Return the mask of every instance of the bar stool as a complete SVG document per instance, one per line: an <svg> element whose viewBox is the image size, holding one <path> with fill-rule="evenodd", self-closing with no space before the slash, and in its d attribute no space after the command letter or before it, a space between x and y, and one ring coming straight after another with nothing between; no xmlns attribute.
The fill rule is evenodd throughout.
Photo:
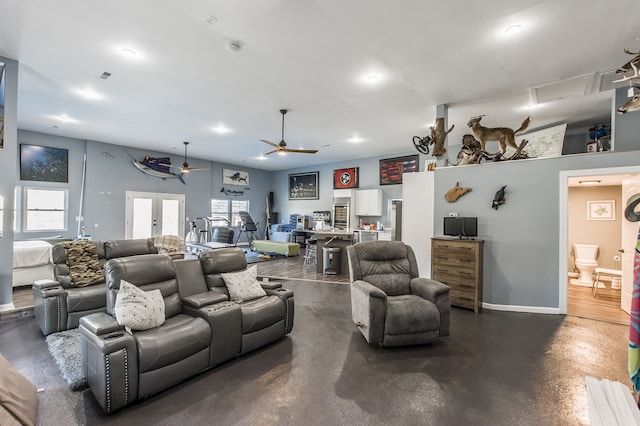
<svg viewBox="0 0 640 426"><path fill-rule="evenodd" d="M317 263L317 239L308 239L306 243L303 268L304 267L318 264Z"/></svg>

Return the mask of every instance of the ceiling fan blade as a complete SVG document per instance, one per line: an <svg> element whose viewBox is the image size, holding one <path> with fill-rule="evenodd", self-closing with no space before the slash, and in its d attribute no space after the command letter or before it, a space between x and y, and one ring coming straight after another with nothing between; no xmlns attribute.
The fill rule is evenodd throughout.
<svg viewBox="0 0 640 426"><path fill-rule="evenodd" d="M304 149L291 149L287 148L285 149L287 152L300 153L307 153L314 154L318 152L318 150Z"/></svg>
<svg viewBox="0 0 640 426"><path fill-rule="evenodd" d="M277 149L270 151L262 155L269 155L277 152L281 150L280 149Z"/></svg>
<svg viewBox="0 0 640 426"><path fill-rule="evenodd" d="M268 144L273 146L274 147L278 148L279 146L279 145L274 143L270 141L261 139L261 141Z"/></svg>

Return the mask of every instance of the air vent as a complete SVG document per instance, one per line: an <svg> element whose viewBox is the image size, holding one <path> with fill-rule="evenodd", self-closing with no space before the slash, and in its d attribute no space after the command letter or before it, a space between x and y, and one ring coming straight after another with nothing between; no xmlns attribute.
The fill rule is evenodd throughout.
<svg viewBox="0 0 640 426"><path fill-rule="evenodd" d="M531 100L533 105L574 97L583 96L592 93L594 82L595 73L575 77L530 88Z"/></svg>
<svg viewBox="0 0 640 426"><path fill-rule="evenodd" d="M105 80L107 80L111 75L111 73L107 72L103 72L103 73L99 75L99 78Z"/></svg>

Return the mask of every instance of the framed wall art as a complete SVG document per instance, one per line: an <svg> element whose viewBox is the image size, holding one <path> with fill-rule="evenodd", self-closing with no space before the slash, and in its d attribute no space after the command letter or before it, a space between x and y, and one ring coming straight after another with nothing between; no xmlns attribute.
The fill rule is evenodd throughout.
<svg viewBox="0 0 640 426"><path fill-rule="evenodd" d="M288 174L289 186L289 200L308 200L319 199L319 191L318 186L319 176L319 172L308 172L310 173Z"/></svg>
<svg viewBox="0 0 640 426"><path fill-rule="evenodd" d="M47 147L25 144L20 144L20 179L24 180L68 183L68 149Z"/></svg>
<svg viewBox="0 0 640 426"><path fill-rule="evenodd" d="M243 171L231 169L223 169L223 185L236 185L249 186L249 174L247 171Z"/></svg>
<svg viewBox="0 0 640 426"><path fill-rule="evenodd" d="M604 201L587 201L587 220L615 220L615 200L606 200Z"/></svg>
<svg viewBox="0 0 640 426"><path fill-rule="evenodd" d="M407 156L385 159L381 159L379 167L380 169L380 185L402 184L402 174L405 173L418 171L418 155Z"/></svg>
<svg viewBox="0 0 640 426"><path fill-rule="evenodd" d="M333 171L333 189L344 189L359 188L359 167L349 168L337 169Z"/></svg>

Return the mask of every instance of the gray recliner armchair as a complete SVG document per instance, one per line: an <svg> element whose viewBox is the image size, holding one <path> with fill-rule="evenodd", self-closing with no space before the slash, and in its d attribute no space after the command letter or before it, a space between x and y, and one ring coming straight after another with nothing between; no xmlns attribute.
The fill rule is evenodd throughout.
<svg viewBox="0 0 640 426"><path fill-rule="evenodd" d="M369 344L388 346L413 345L431 343L441 336L449 336L450 309L449 287L441 282L419 277L416 258L412 248L400 241L370 241L360 243L347 247L351 284L352 319Z"/></svg>

